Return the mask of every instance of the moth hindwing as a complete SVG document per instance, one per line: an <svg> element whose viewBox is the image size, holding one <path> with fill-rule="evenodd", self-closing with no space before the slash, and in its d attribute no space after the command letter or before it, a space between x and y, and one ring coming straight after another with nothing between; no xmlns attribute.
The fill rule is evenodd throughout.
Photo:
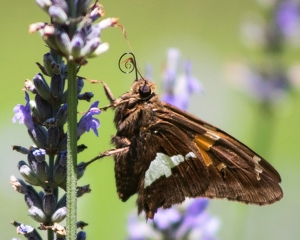
<svg viewBox="0 0 300 240"><path fill-rule="evenodd" d="M264 159L242 143L225 132L198 118L167 103L160 101L155 92L155 84L145 79L139 79L133 83L130 91L115 99L107 85L103 85L111 104L103 109L114 108L115 112L114 122L117 130L111 141L115 145L115 149L106 152L103 156L114 155L117 192L121 200L125 201L137 192L137 200L138 212L145 211L146 217L152 219L159 207L168 208L175 204L183 202L188 197L226 198L231 200L259 205L270 204L279 200L284 196L280 185L281 179L279 173Z"/></svg>

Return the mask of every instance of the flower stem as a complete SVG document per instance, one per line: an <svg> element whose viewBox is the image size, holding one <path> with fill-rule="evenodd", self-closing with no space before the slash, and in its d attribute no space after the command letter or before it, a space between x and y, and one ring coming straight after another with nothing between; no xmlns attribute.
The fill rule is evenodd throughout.
<svg viewBox="0 0 300 240"><path fill-rule="evenodd" d="M67 170L67 218L66 222L67 230L67 239L72 240L76 239L76 223L77 207L76 196L77 178L76 174L77 164L77 95L76 72L76 63L68 61L68 66L68 147Z"/></svg>
<svg viewBox="0 0 300 240"><path fill-rule="evenodd" d="M47 236L48 240L53 240L54 238L54 233L52 229L50 227L47 231Z"/></svg>
<svg viewBox="0 0 300 240"><path fill-rule="evenodd" d="M77 95L76 72L76 64L72 61L68 61L68 139L67 148L68 152L67 161L67 200L67 216L66 220L67 240L72 240L76 239L77 202L76 192L77 182L77 170L76 172L77 164ZM69 12L68 14L70 19L74 18L75 14L74 1L72 0L67 0ZM70 23L69 28L69 36L71 40L75 31L76 25Z"/></svg>

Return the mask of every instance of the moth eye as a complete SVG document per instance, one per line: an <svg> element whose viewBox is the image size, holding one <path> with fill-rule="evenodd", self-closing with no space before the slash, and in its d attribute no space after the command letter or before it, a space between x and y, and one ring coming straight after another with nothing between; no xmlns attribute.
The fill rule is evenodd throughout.
<svg viewBox="0 0 300 240"><path fill-rule="evenodd" d="M139 92L140 96L142 99L147 98L151 95L151 90L149 86L148 85L144 85L139 87Z"/></svg>

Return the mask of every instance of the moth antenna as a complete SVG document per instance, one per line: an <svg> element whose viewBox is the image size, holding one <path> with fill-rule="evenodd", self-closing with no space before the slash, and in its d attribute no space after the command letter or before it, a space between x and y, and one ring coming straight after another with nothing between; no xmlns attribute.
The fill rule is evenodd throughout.
<svg viewBox="0 0 300 240"><path fill-rule="evenodd" d="M144 79L139 71L137 67L136 58L135 60L135 55L131 52L125 52L119 59L118 65L121 72L128 74L135 70L135 74L136 76L135 81L139 80L138 79L138 75L143 79ZM132 56L124 60L122 60L125 55L127 55L128 54ZM124 65L122 64L125 63Z"/></svg>

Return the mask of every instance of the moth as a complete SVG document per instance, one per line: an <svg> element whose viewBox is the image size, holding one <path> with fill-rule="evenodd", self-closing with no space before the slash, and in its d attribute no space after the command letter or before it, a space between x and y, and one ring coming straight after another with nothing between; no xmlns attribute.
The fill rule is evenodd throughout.
<svg viewBox="0 0 300 240"><path fill-rule="evenodd" d="M129 92L125 93L116 99L106 84L104 84L105 93L111 103L102 110L110 108L115 109L114 123L117 131L111 140L115 148L105 152L100 157L114 155L116 185L119 198L125 202L133 195L137 194L138 213L145 211L147 219L153 219L158 208L169 208L174 204L182 203L186 197L193 198L199 197L214 198L224 198L249 204L264 205L273 203L284 197L280 186L281 178L279 174L266 160L242 143L222 130L170 104L160 101L158 96L155 92L155 83L141 78L134 81Z"/></svg>

